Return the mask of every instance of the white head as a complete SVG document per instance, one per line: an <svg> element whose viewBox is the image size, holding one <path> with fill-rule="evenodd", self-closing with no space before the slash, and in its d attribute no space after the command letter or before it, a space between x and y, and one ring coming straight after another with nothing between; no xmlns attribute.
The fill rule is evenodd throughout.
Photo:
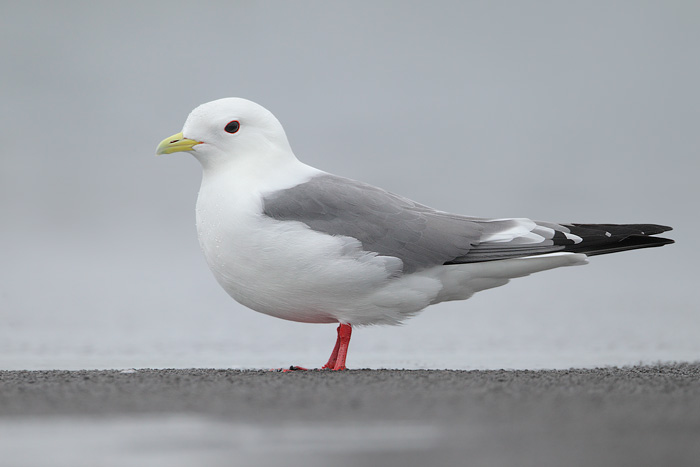
<svg viewBox="0 0 700 467"><path fill-rule="evenodd" d="M188 117L181 132L163 140L158 146L156 154L168 154L176 152L189 152L197 158L205 169L215 169L232 164L248 166L253 165L262 168L271 168L286 160L296 160L291 150L283 127L273 114L263 107L251 101L240 98L225 98L203 104L193 110Z"/></svg>

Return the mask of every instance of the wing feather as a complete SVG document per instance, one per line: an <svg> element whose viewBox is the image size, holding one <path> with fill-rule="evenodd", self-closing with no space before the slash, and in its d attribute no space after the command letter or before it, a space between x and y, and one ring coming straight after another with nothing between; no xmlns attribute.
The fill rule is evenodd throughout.
<svg viewBox="0 0 700 467"><path fill-rule="evenodd" d="M263 200L263 213L277 220L302 222L312 229L326 234L353 237L361 242L365 250L401 259L405 273L440 265L483 262L545 254L562 251L594 255L674 243L669 239L648 236L670 230L670 227L648 224L619 225L613 224L563 224L535 221L526 218L488 219L463 216L436 210L368 184L329 174L323 174L294 187L269 194Z"/></svg>

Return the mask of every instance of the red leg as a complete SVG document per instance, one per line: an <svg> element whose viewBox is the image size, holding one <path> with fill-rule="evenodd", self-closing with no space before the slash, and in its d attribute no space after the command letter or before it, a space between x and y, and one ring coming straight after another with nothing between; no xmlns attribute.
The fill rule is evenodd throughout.
<svg viewBox="0 0 700 467"><path fill-rule="evenodd" d="M336 341L335 346L330 357L328 361L321 369L334 369L340 345L340 330L342 325L338 325L337 332L338 336Z"/></svg>
<svg viewBox="0 0 700 467"><path fill-rule="evenodd" d="M345 363L352 330L351 326L347 324L340 324L337 330L338 337L334 349L328 362L321 368L336 370L345 370L346 368Z"/></svg>

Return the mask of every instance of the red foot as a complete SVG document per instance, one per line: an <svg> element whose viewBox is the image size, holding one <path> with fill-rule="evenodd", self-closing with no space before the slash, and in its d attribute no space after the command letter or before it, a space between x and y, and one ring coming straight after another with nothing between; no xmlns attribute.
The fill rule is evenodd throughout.
<svg viewBox="0 0 700 467"><path fill-rule="evenodd" d="M341 323L337 329L337 338L335 346L328 361L321 369L327 369L335 371L344 370L346 369L345 363L352 331L351 325ZM272 369L271 371L283 372L302 371L306 371L309 369L298 366L290 366L289 368L283 369Z"/></svg>
<svg viewBox="0 0 700 467"><path fill-rule="evenodd" d="M308 371L308 368L298 366L294 366L294 365L286 369L283 369L280 371L284 372L303 371Z"/></svg>
<svg viewBox="0 0 700 467"><path fill-rule="evenodd" d="M279 372L283 372L302 371L308 371L309 369L307 368L293 365L288 368L274 368L269 371Z"/></svg>

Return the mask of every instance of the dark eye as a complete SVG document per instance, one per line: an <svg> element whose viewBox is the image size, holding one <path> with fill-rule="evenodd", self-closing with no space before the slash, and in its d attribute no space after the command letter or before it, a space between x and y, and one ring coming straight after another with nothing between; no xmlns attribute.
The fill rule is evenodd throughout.
<svg viewBox="0 0 700 467"><path fill-rule="evenodd" d="M236 120L234 120L230 122L225 126L225 131L232 134L237 132L239 130L240 126L239 122Z"/></svg>

